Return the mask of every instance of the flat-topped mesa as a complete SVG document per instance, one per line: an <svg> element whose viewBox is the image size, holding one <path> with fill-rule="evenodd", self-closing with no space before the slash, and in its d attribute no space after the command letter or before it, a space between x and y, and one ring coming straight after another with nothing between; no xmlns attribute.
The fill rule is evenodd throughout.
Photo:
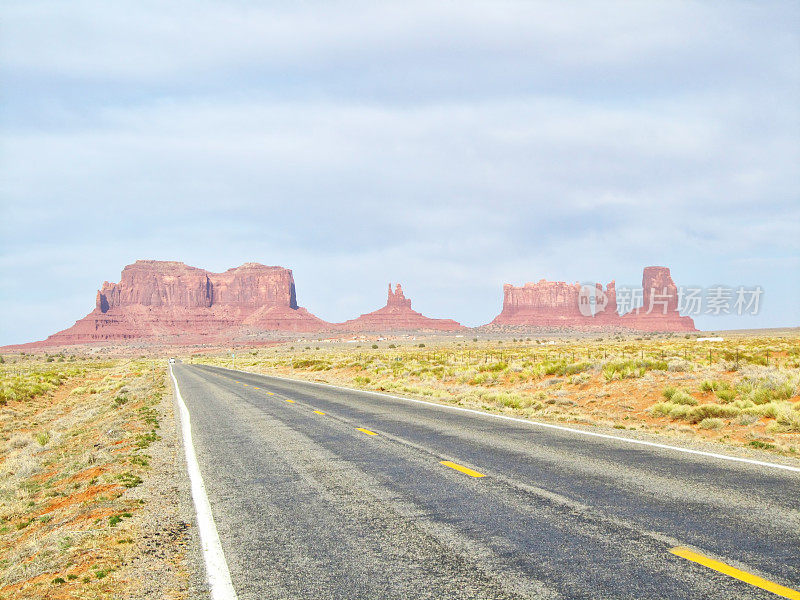
<svg viewBox="0 0 800 600"><path fill-rule="evenodd" d="M604 310L607 297L599 283L589 287L580 283L552 282L543 279L535 283L530 282L521 287L504 284L504 298L502 312L489 324L503 326L562 327L581 327L613 324L615 320L614 315ZM614 286L613 281L609 286L609 293L613 293ZM612 304L616 308L616 298L614 293Z"/></svg>
<svg viewBox="0 0 800 600"><path fill-rule="evenodd" d="M287 331L319 331L329 325L297 305L295 287L292 271L282 267L248 263L221 273L214 273L173 261L140 260L124 268L119 283L104 282L97 294L95 310L70 328L49 337L43 344L70 344L141 339L200 338L225 332L229 335L238 328L245 326L253 329Z"/></svg>
<svg viewBox="0 0 800 600"><path fill-rule="evenodd" d="M622 325L627 328L644 331L696 331L692 317L680 315L678 309L678 289L671 276L669 267L652 266L644 268L642 280L642 306L634 309L621 317Z"/></svg>
<svg viewBox="0 0 800 600"><path fill-rule="evenodd" d="M396 284L394 292L390 282L388 290L387 304L378 310L362 315L358 318L334 325L337 329L345 331L369 331L378 332L408 330L412 331L427 330L454 331L464 328L458 322L448 319L433 319L411 309L411 300L405 297L400 284Z"/></svg>
<svg viewBox="0 0 800 600"><path fill-rule="evenodd" d="M508 284L504 285L504 298L502 311L488 326L590 328L621 328L646 331L695 331L693 320L678 313L678 301L677 288L670 275L669 269L662 267L645 267L643 277L643 306L623 316L618 315L616 286L613 280L603 289L601 284L584 285L542 280L519 287Z"/></svg>
<svg viewBox="0 0 800 600"><path fill-rule="evenodd" d="M248 263L221 273L211 273L179 262L140 260L124 268L119 283L104 282L97 296L97 308L104 313L110 309L131 306L201 308L222 305L245 307L259 307L268 304L297 309L292 271L281 267L271 267L254 263Z"/></svg>

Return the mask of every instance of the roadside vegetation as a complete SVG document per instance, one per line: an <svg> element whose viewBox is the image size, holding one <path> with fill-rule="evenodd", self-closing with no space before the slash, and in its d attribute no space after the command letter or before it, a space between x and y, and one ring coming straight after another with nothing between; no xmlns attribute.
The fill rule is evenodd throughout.
<svg viewBox="0 0 800 600"><path fill-rule="evenodd" d="M639 337L610 336L585 339L544 339L526 338L499 340L448 338L422 342L408 338L350 343L314 342L310 345L289 344L237 353L237 368L317 380L558 422L598 425L719 441L800 456L800 340L797 336L775 337L737 337L718 342L698 342L695 335L646 335ZM230 354L208 354L193 360L230 367Z"/></svg>
<svg viewBox="0 0 800 600"><path fill-rule="evenodd" d="M160 405L166 391L164 365L155 368L153 361L120 359L108 360L59 355L16 355L5 355L0 366L0 560L0 599L33 598L118 598L135 596L138 583L130 566L143 556L141 513L147 510L149 490L140 490L151 474L149 447L160 440Z"/></svg>

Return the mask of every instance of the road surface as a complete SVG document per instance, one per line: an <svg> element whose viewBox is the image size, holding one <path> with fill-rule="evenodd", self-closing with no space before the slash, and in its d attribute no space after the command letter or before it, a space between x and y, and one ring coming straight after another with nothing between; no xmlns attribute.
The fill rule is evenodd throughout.
<svg viewBox="0 0 800 600"><path fill-rule="evenodd" d="M800 598L800 473L583 435L362 392L262 376L202 365L175 364L173 371L190 414L195 449L232 582L240 600L271 598L411 599L600 598Z"/></svg>

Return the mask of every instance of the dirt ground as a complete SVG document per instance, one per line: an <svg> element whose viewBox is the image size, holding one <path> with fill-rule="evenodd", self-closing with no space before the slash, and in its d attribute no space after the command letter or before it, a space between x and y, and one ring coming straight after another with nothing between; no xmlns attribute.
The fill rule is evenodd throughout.
<svg viewBox="0 0 800 600"><path fill-rule="evenodd" d="M5 357L2 371L4 390L11 390L0 409L0 477L0 599L32 599L189 598L192 576L187 553L192 539L191 518L181 493L182 467L171 392L163 362L123 359L103 361L81 359L65 363L46 363L44 357ZM57 386L31 398L13 400L13 391L25 390L21 383L60 369L66 376Z"/></svg>

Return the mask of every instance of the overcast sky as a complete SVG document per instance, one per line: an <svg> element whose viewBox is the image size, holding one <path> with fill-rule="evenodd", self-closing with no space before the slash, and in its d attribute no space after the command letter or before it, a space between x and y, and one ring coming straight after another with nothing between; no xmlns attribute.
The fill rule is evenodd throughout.
<svg viewBox="0 0 800 600"><path fill-rule="evenodd" d="M293 3L170 1L137 2L4 0L0 35L1 185L0 344L33 341L68 326L94 308L95 292L104 280L117 281L123 266L141 258L176 260L218 272L250 261L293 268L299 303L326 320L341 321L382 306L388 281L401 281L416 310L476 326L490 321L502 307L502 284L546 279L639 285L644 265L667 265L679 285L763 286L759 316L698 317L703 329L800 326L800 2L487 2Z"/></svg>

